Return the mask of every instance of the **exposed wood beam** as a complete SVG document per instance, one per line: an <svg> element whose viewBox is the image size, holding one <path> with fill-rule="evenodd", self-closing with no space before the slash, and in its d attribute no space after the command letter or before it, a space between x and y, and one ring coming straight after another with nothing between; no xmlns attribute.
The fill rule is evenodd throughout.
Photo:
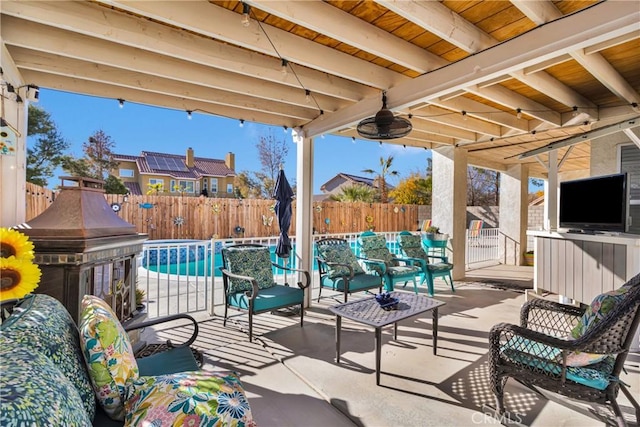
<svg viewBox="0 0 640 427"><path fill-rule="evenodd" d="M447 65L446 61L426 50L393 36L387 32L372 26L364 21L324 2L297 1L291 2L256 0L248 0L244 2L258 9L340 41L418 72L423 73ZM320 15L324 19L317 19Z"/></svg>
<svg viewBox="0 0 640 427"><path fill-rule="evenodd" d="M286 85L269 82L222 70L134 48L79 34L73 34L74 44L66 42L71 33L55 28L3 15L1 32L5 45L22 47L37 51L56 53L62 56L133 71L144 74L157 76L212 88L230 91L267 100L282 102L308 108L303 90ZM330 112L346 106L347 102L320 94L313 95L325 111Z"/></svg>
<svg viewBox="0 0 640 427"><path fill-rule="evenodd" d="M65 2L3 2L1 11L3 15L12 16L132 47L256 78L300 88L300 84L292 74L283 78L280 70L280 61L275 58L250 52L248 50L176 30L150 21L142 23L134 17L90 3ZM351 101L357 101L380 92L369 87L315 70L297 66L296 73L306 87L315 93L320 93Z"/></svg>
<svg viewBox="0 0 640 427"><path fill-rule="evenodd" d="M283 58L289 61L363 84L384 89L410 78L401 74L319 44L263 23L246 27L239 25L239 15L231 11L205 1L191 1L188 9L180 2L109 1L95 0L102 3L145 16L149 16L164 23L187 29L196 33L278 58ZM263 28L268 35L264 35Z"/></svg>

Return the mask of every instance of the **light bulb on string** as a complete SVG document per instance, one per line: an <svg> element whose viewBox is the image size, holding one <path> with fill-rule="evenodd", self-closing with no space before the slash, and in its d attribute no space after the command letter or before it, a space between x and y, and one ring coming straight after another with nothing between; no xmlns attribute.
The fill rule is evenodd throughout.
<svg viewBox="0 0 640 427"><path fill-rule="evenodd" d="M573 106L573 109L572 116L575 117L578 115L578 108L577 106Z"/></svg>
<svg viewBox="0 0 640 427"><path fill-rule="evenodd" d="M281 72L283 76L286 76L288 72L287 68L288 66L288 62L287 60L283 58L281 62Z"/></svg>
<svg viewBox="0 0 640 427"><path fill-rule="evenodd" d="M124 108L124 104L125 100L121 98L118 98L117 100L119 104L119 108L121 109Z"/></svg>
<svg viewBox="0 0 640 427"><path fill-rule="evenodd" d="M516 110L517 114L517 119L521 119L522 117L522 112L521 108L517 108Z"/></svg>
<svg viewBox="0 0 640 427"><path fill-rule="evenodd" d="M187 116L188 120L192 120L192 110L186 110L187 114Z"/></svg>
<svg viewBox="0 0 640 427"><path fill-rule="evenodd" d="M246 3L242 2L243 7L243 11L241 19L241 23L244 27L248 27L250 24L250 5Z"/></svg>
<svg viewBox="0 0 640 427"><path fill-rule="evenodd" d="M467 118L467 112L463 110L461 113L462 115L463 120L465 120L466 122Z"/></svg>
<svg viewBox="0 0 640 427"><path fill-rule="evenodd" d="M284 133L288 133L288 128L285 124L285 126L283 126L283 129Z"/></svg>
<svg viewBox="0 0 640 427"><path fill-rule="evenodd" d="M311 102L310 91L311 90L306 89L305 92L305 101L308 105Z"/></svg>
<svg viewBox="0 0 640 427"><path fill-rule="evenodd" d="M244 124L245 120L243 119L239 119L239 127L242 128L244 127Z"/></svg>

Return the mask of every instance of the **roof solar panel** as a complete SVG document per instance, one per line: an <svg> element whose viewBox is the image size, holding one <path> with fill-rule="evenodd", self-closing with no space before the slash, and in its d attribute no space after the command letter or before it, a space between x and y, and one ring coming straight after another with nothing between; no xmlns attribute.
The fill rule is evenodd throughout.
<svg viewBox="0 0 640 427"><path fill-rule="evenodd" d="M147 155L147 162L150 168L158 170L174 171L179 172L187 172L188 170L181 158L172 157L156 156Z"/></svg>

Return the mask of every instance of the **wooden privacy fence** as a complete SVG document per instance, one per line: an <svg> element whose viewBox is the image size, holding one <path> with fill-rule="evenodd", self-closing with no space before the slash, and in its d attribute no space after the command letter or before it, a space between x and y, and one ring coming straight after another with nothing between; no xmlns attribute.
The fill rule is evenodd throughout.
<svg viewBox="0 0 640 427"><path fill-rule="evenodd" d="M196 239L276 236L279 232L278 222L274 210L275 201L259 199L240 199L144 195L138 196L109 194L105 196L109 205L116 206L118 216L135 226L137 232L148 234L150 239ZM418 226L418 206L374 203L313 202L313 226L316 233L350 233L373 229L377 231L417 230ZM27 184L27 221L38 215L48 207L53 199L52 191ZM296 200L292 204L292 219L289 234L296 234Z"/></svg>

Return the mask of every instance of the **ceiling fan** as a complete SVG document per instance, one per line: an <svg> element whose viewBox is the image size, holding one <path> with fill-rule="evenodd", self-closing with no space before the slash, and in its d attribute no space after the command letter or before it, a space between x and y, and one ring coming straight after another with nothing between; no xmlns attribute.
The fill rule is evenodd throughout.
<svg viewBox="0 0 640 427"><path fill-rule="evenodd" d="M412 129L412 125L410 121L404 118L395 116L387 107L386 102L386 92L382 93L382 109L377 112L375 116L364 119L358 123L357 128L358 134L363 137L368 139L383 140L395 139L403 137L409 134Z"/></svg>

